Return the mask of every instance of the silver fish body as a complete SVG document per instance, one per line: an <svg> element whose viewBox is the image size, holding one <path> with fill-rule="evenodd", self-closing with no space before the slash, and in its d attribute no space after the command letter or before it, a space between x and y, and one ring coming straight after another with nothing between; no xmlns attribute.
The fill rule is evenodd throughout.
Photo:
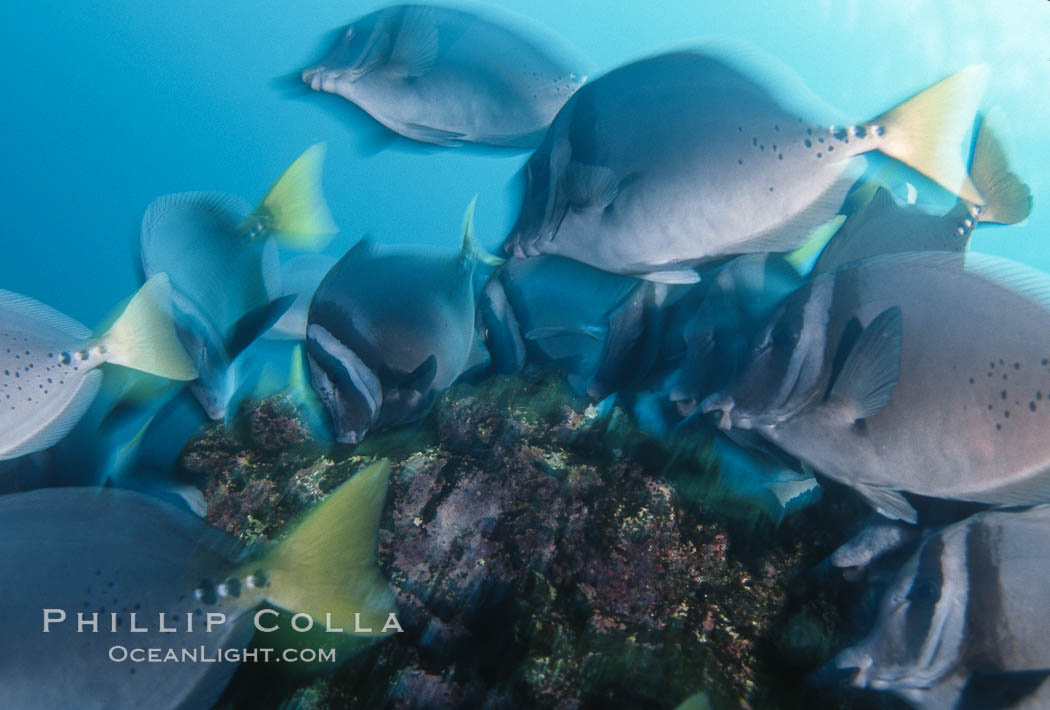
<svg viewBox="0 0 1050 710"><path fill-rule="evenodd" d="M491 260L473 240L473 202L465 217L463 247L458 253L442 254L420 246L379 250L363 239L337 262L314 293L307 320L306 350L312 385L329 412L338 442L357 444L369 429L419 421L437 396L469 367L475 340L475 316L478 294L487 279L480 277L479 261Z"/></svg>
<svg viewBox="0 0 1050 710"><path fill-rule="evenodd" d="M857 156L872 150L891 150L899 128L875 120L855 127L828 126L835 119L794 76L766 61L762 82L713 53L682 51L633 62L584 85L564 106L525 169L526 189L519 217L503 248L519 257L553 254L579 260L601 269L670 282L696 281L689 270L700 264L742 253L791 250L803 243L808 233L834 216L865 161ZM954 166L946 183L965 182L967 194L974 194L962 166Z"/></svg>
<svg viewBox="0 0 1050 710"><path fill-rule="evenodd" d="M2 535L0 563L4 579L19 581L7 590L0 608L0 620L8 631L0 648L0 705L28 710L63 707L96 708L205 708L214 702L236 668L236 663L146 663L114 662L110 657L113 648L201 649L213 659L219 648L244 648L254 631L247 606L239 599L217 599L207 605L194 594L208 580L215 585L224 581L223 573L233 568L239 547L233 539L195 517L136 493L114 489L64 488L0 497ZM206 632L204 611L227 613L227 622ZM45 609L61 610L67 619L44 630ZM165 613L165 625L178 631L159 632L158 613ZM96 624L78 628L77 613ZM132 623L148 632L131 632ZM194 631L186 630L191 617Z"/></svg>
<svg viewBox="0 0 1050 710"><path fill-rule="evenodd" d="M361 107L384 126L409 139L441 145L454 145L465 142L519 148L535 148L557 111L584 81L580 62L558 37L537 27L525 27L522 21L502 22L471 11L421 4L391 6L354 20L323 61L303 71L302 80L316 90L337 94Z"/></svg>
<svg viewBox="0 0 1050 710"><path fill-rule="evenodd" d="M1017 697L1002 707L1041 707L1047 691L1037 682L1027 682L1025 675L1044 673L1050 665L1050 639L1044 611L1050 603L1050 589L1044 582L1049 569L1045 550L1050 538L1050 507L1043 505L1020 511L990 511L974 515L927 538L900 570L885 594L874 628L866 640L840 653L834 662L840 669L856 669L853 685L895 693L918 708L984 707L968 696L975 692L983 675L986 685L1002 684Z"/></svg>
<svg viewBox="0 0 1050 710"><path fill-rule="evenodd" d="M979 255L926 253L894 255L854 263L817 278L788 297L762 331L738 380L703 402L705 412L722 411L721 427L751 429L818 471L857 490L884 516L915 521L915 512L900 492L996 504L1022 504L1050 500L1050 445L1044 435L1050 412L1050 312L1045 304L1046 276L1009 262Z"/></svg>
<svg viewBox="0 0 1050 710"><path fill-rule="evenodd" d="M229 352L228 342L239 320L251 312L263 309L281 295L279 264L276 243L272 236L258 242L250 242L239 225L251 214L253 208L244 200L231 194L194 192L169 195L156 199L147 209L142 222L141 249L143 269L147 277L164 271L171 278L176 325L181 340L197 366L200 376L190 387L210 418L218 420L226 417L226 406L235 389L229 367L236 353Z"/></svg>

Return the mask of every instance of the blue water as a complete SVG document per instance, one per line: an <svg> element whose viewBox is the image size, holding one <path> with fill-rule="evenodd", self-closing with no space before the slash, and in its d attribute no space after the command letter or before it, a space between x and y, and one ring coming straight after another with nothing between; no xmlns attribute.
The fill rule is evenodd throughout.
<svg viewBox="0 0 1050 710"><path fill-rule="evenodd" d="M276 80L321 57L325 33L381 5L329 0L268 1L160 0L6 0L0 6L0 95L0 153L3 157L0 199L0 288L35 296L92 326L138 285L138 227L144 207L159 194L196 189L226 190L256 202L288 163L313 141L329 142L325 189L341 233L328 250L339 255L365 232L381 241L456 244L461 210L479 192L477 230L484 244L498 247L517 211L511 180L526 158L524 154L424 149L395 145L379 152L367 122L312 95L292 99ZM985 105L999 105L1006 120L1000 121L1016 170L1031 186L1036 206L1026 225L978 232L972 247L1018 259L1050 271L1050 184L1045 161L1050 154L1050 3L1035 1L824 0L820 2L752 1L731 8L725 3L667 0L657 3L596 0L504 2L504 6L552 27L592 59L592 77L627 60L707 36L726 36L749 41L785 61L823 98L850 117L869 118L952 71L979 61L993 68Z"/></svg>

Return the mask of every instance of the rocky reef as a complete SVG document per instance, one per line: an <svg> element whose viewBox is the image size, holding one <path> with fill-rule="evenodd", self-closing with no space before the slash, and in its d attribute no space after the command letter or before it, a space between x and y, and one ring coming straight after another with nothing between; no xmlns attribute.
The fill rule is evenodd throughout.
<svg viewBox="0 0 1050 710"><path fill-rule="evenodd" d="M555 375L533 373L452 388L417 430L375 434L357 448L320 446L284 400L275 398L247 406L231 430L214 427L186 446L179 467L206 488L207 520L250 543L268 540L303 509L379 455L391 458L393 473L379 538L379 560L396 593L403 632L355 654L336 668L290 669L273 664L244 664L221 703L221 708L671 708L701 690L716 708L854 708L899 707L885 698L844 695L805 680L843 641L863 631L847 610L863 606L862 589L820 572L820 563L864 513L852 498L830 496L778 524L756 509L724 496L707 435L701 432L666 443L638 431L619 408L603 414L565 389Z"/></svg>

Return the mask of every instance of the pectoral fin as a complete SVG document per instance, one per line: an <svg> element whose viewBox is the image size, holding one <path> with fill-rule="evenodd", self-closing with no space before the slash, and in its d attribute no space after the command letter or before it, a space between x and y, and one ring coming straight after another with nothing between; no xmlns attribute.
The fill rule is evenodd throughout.
<svg viewBox="0 0 1050 710"><path fill-rule="evenodd" d="M851 350L831 391L831 396L838 398L846 405L846 410L853 420L863 419L878 413L891 402L893 390L899 379L902 324L901 309L895 306L882 312L871 321L861 334Z"/></svg>

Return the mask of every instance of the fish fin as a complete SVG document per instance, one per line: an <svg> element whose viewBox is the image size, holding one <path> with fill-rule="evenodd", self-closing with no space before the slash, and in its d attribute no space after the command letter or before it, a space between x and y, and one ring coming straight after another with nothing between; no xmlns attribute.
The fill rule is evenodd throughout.
<svg viewBox="0 0 1050 710"><path fill-rule="evenodd" d="M1044 473L1016 481L996 485L980 491L961 491L955 495L960 499L1002 505L1029 505L1037 503L1050 501L1050 475Z"/></svg>
<svg viewBox="0 0 1050 710"><path fill-rule="evenodd" d="M376 550L378 529L386 498L390 471L390 462L384 459L368 466L330 493L324 500L313 506L284 539L257 558L240 567L233 575L241 577L260 569L267 578L266 597L271 604L292 611L306 613L317 619L324 619L326 614L331 614L332 626L350 630L355 628L355 614L358 628L372 630L361 634L373 636L386 635L381 629L395 610L394 598L377 563Z"/></svg>
<svg viewBox="0 0 1050 710"><path fill-rule="evenodd" d="M295 294L280 297L251 311L240 318L234 325L226 342L227 355L231 361L279 320L296 299Z"/></svg>
<svg viewBox="0 0 1050 710"><path fill-rule="evenodd" d="M266 296L271 301L283 295L281 268L277 240L270 238L266 238L260 256L260 271Z"/></svg>
<svg viewBox="0 0 1050 710"><path fill-rule="evenodd" d="M477 194L471 200L464 213L462 224L462 233L461 258L466 265L480 262L490 266L499 266L505 263L504 259L491 254L476 240L474 230L474 217Z"/></svg>
<svg viewBox="0 0 1050 710"><path fill-rule="evenodd" d="M809 477L802 479L792 479L780 481L772 481L765 484L766 489L774 496L784 515L794 512L819 500L822 493L822 488L814 478Z"/></svg>
<svg viewBox="0 0 1050 710"><path fill-rule="evenodd" d="M805 243L796 249L785 254L784 258L797 272L803 273L805 264L820 253L846 221L846 216L839 214L814 229Z"/></svg>
<svg viewBox="0 0 1050 710"><path fill-rule="evenodd" d="M823 225L836 217L839 213L846 195L865 166L865 161L859 157L842 164L840 173L823 192L805 208L788 218L781 224L775 226L739 244L734 250L740 253L775 252L787 252L796 249L807 242L814 233L814 225Z"/></svg>
<svg viewBox="0 0 1050 710"><path fill-rule="evenodd" d="M850 484L878 513L893 520L901 520L914 524L918 522L918 514L912 506L900 492L880 487L857 483Z"/></svg>
<svg viewBox="0 0 1050 710"><path fill-rule="evenodd" d="M662 284L681 285L685 285L694 284L700 282L701 278L698 272L693 269L672 269L639 274L638 278L648 281Z"/></svg>
<svg viewBox="0 0 1050 710"><path fill-rule="evenodd" d="M400 381L398 385L399 389L408 389L415 390L422 394L430 387L436 375L437 369L437 365L436 356L432 354L423 361L419 366Z"/></svg>
<svg viewBox="0 0 1050 710"><path fill-rule="evenodd" d="M985 65L975 65L962 70L913 96L870 122L872 131L882 127L884 132L876 145L879 151L911 167L972 204L982 205L984 201L968 175L961 150L975 117L986 84L989 71Z"/></svg>
<svg viewBox="0 0 1050 710"><path fill-rule="evenodd" d="M438 27L431 9L426 7L410 6L405 11L387 65L395 68L405 77L417 78L426 74L435 64L439 50L439 36Z"/></svg>
<svg viewBox="0 0 1050 710"><path fill-rule="evenodd" d="M82 341L90 339L92 333L87 327L53 308L31 298L16 293L0 290L0 310L5 310L15 313L20 316L40 322L49 327L66 334L75 341Z"/></svg>
<svg viewBox="0 0 1050 710"><path fill-rule="evenodd" d="M321 183L322 168L327 144L318 143L305 150L285 171L263 199L254 216L264 218L270 229L276 232L278 241L283 245L291 248L321 251L338 231L324 198Z"/></svg>
<svg viewBox="0 0 1050 710"><path fill-rule="evenodd" d="M620 181L613 170L607 166L585 164L573 160L567 165L562 179L568 201L575 209L586 209L603 210L617 198L620 188Z"/></svg>
<svg viewBox="0 0 1050 710"><path fill-rule="evenodd" d="M65 437L80 420L96 398L101 386L102 372L96 369L85 374L77 390L64 410L52 421L13 448L5 451L0 451L0 461L19 457L31 453L49 448Z"/></svg>
<svg viewBox="0 0 1050 710"><path fill-rule="evenodd" d="M446 147L458 147L465 137L464 133L442 129L432 126L414 123L406 123L401 126L401 131L405 137L418 141Z"/></svg>
<svg viewBox="0 0 1050 710"><path fill-rule="evenodd" d="M1034 268L1008 259L968 251L965 255L957 255L953 261L950 256L943 257L947 264L958 265L960 259L965 259L965 270L1018 293L1050 310L1050 275Z"/></svg>
<svg viewBox="0 0 1050 710"><path fill-rule="evenodd" d="M104 359L110 363L127 367L174 380L194 380L200 375L180 342L172 320L170 283L166 274L157 274L149 279L134 296L114 323L97 341L106 348Z"/></svg>
<svg viewBox="0 0 1050 710"><path fill-rule="evenodd" d="M348 250L348 254L352 254L354 259L361 260L365 260L376 256L380 251L378 246L370 234L365 234Z"/></svg>
<svg viewBox="0 0 1050 710"><path fill-rule="evenodd" d="M606 328L596 325L583 324L578 326L551 326L535 328L524 334L524 338L533 341L568 335L580 335L598 341L603 340L607 332Z"/></svg>
<svg viewBox="0 0 1050 710"><path fill-rule="evenodd" d="M977 189L986 202L978 215L978 222L1014 224L1027 218L1031 211L1033 200L1030 189L1015 173L1011 172L1005 150L990 123L990 118L986 115L982 121L973 154L971 169L971 177Z"/></svg>
<svg viewBox="0 0 1050 710"><path fill-rule="evenodd" d="M849 414L854 420L867 418L882 410L890 403L893 391L899 378L902 329L901 308L894 306L883 311L872 320L863 331L852 348L831 390L831 395L846 401Z"/></svg>

